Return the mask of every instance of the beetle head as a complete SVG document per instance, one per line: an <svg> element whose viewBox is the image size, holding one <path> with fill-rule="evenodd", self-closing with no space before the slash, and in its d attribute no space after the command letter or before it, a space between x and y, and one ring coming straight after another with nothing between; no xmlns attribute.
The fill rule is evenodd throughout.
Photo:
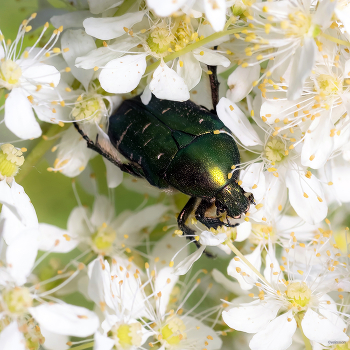
<svg viewBox="0 0 350 350"><path fill-rule="evenodd" d="M241 214L245 213L250 209L250 204L255 204L253 195L250 193L244 191L236 182L232 182L220 190L216 195L216 202L215 202L218 212L226 212L228 216L232 217L237 219L241 217Z"/></svg>

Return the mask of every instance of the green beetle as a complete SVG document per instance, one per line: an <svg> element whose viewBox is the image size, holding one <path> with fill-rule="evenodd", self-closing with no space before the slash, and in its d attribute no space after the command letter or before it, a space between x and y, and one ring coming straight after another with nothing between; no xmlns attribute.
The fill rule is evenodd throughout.
<svg viewBox="0 0 350 350"><path fill-rule="evenodd" d="M125 157L126 161L122 162L114 153L103 149L98 143L95 144L78 128L88 143L88 147L92 148L114 163L123 171L138 177L144 178L152 185L164 190L175 189L191 196L188 202L178 216L178 226L183 232L198 244L194 239L195 232L185 224L189 216L194 210L196 219L209 228L217 228L224 225L232 227L238 225L227 218L225 223L218 216L226 212L227 216L236 219L248 211L251 203L255 204L252 194L245 192L238 184L239 171L240 155L232 134L214 113L190 101L180 102L161 100L153 96L149 104L144 105L139 96L125 101L109 119L108 135L112 144L117 151ZM210 217L206 212L216 205L216 217Z"/></svg>

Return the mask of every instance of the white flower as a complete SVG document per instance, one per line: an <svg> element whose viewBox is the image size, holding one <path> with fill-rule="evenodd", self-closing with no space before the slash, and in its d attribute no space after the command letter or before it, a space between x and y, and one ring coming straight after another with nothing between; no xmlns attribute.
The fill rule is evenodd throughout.
<svg viewBox="0 0 350 350"><path fill-rule="evenodd" d="M161 60L160 65L155 71L149 85L149 89L157 97L177 101L184 101L190 99L189 91L199 83L202 73L200 62L210 65L221 65L228 67L230 63L228 59L219 53L205 47L201 47L180 57L177 61L176 72L162 60L173 51L178 51L190 44L199 40L198 33L194 29L190 21L181 16L180 20L155 20L150 24L143 23L147 29L133 29L129 27L124 27L118 21L118 28L124 33L129 32L100 48L84 56L77 58L76 63L77 67L88 69L102 68L99 78L102 88L111 93L124 93L132 91L137 87L147 68L146 56L150 55ZM96 30L101 31L102 27L96 27ZM118 17L111 19L115 21Z"/></svg>
<svg viewBox="0 0 350 350"><path fill-rule="evenodd" d="M258 88L267 90L266 95L266 100L261 107L260 114L263 121L274 126L280 135L293 130L294 136L293 144L295 148L299 143L301 147L301 164L319 170L349 139L349 117L345 115L350 109L349 101L350 97L350 90L347 83L350 69L350 64L345 57L337 55L334 43L325 43L323 52L317 58L315 66L310 75L306 80L302 92L302 96L295 101L285 100L283 89L291 77L284 82L273 84L273 89L264 84ZM276 95L280 94L276 101Z"/></svg>
<svg viewBox="0 0 350 350"><path fill-rule="evenodd" d="M161 17L166 17L171 15L177 11L181 10L186 13L194 15L194 14L198 17L205 13L206 18L210 23L216 32L224 30L224 26L226 22L226 8L228 5L225 0L204 0L203 2L194 0L190 1L180 0L175 2L170 0L166 0L159 2L156 0L147 0L147 4L150 9L154 10L157 15Z"/></svg>
<svg viewBox="0 0 350 350"><path fill-rule="evenodd" d="M24 20L20 27L16 38L13 42L9 41L5 44L5 38L0 30L0 88L6 89L9 93L5 103L5 116L4 120L7 127L17 136L23 139L35 138L41 136L41 129L34 116L33 107L42 105L42 99L46 103L45 96L47 92L51 93L59 83L60 79L60 72L53 66L42 63L42 61L45 57L49 57L51 53L56 53L61 50L53 47L60 35L61 29L56 30L44 47L40 49L38 54L32 56L32 52L39 41L39 38L33 47L22 52L22 46L24 35L31 30L30 22L37 14L33 14L29 20ZM44 27L41 37L48 28L48 23Z"/></svg>
<svg viewBox="0 0 350 350"><path fill-rule="evenodd" d="M329 0L316 1L311 3L303 0L297 1L277 1L266 4L262 2L251 3L248 17L249 27L241 34L236 34L237 43L229 47L243 63L242 67L249 67L257 65L261 62L274 58L274 62L269 66L267 71L260 79L265 77L269 78L273 73L277 74L277 79L282 76L289 65L291 65L291 77L288 88L288 100L295 100L301 95L303 84L314 66L317 50L317 44L322 45L316 39L322 31L326 30L331 23L331 19L336 3Z"/></svg>
<svg viewBox="0 0 350 350"><path fill-rule="evenodd" d="M0 203L3 204L0 216L1 235L7 244L12 244L19 235L38 230L38 219L34 208L28 196L25 192L22 186L18 185L14 178L20 167L24 162L24 158L21 151L17 149L11 144L3 144L0 148Z"/></svg>
<svg viewBox="0 0 350 350"><path fill-rule="evenodd" d="M327 205L324 200L323 189L315 175L300 164L300 156L291 141L294 135L290 133L280 136L277 131L270 128L264 129L264 142L261 141L257 133L250 123L248 119L235 103L231 103L227 98L221 98L217 108L218 115L222 122L227 126L243 145L247 149L258 155L255 159L246 163L247 168L242 170L240 183L245 191L253 193L257 205L249 211L256 221L270 221L284 208L287 198L287 187L289 191L289 199L290 203L300 217L309 223L317 223L324 219L327 213ZM243 164L236 168L242 168ZM253 148L250 146L258 146Z"/></svg>
<svg viewBox="0 0 350 350"><path fill-rule="evenodd" d="M65 302L58 303L46 302L51 300L49 295L61 287L59 286L47 291L40 290L41 283L46 283L49 281L43 281L31 286L29 276L34 268L34 264L37 253L38 241L38 232L33 230L19 235L6 250L6 265L0 268L0 306L1 310L0 321L0 338L3 344L10 342L9 337L14 337L12 340L15 344L21 339L27 347L39 347L39 345L44 343L45 339L41 333L39 325L56 334L80 336L82 337L87 336L95 332L99 324L97 316L92 312L84 308L63 303ZM66 283L73 279L80 271L79 267L73 274L69 273L61 276L63 278L67 278ZM21 331L22 337L17 336L15 330L14 322Z"/></svg>
<svg viewBox="0 0 350 350"><path fill-rule="evenodd" d="M256 333L251 340L249 345L252 350L268 349L285 350L292 344L292 338L299 324L305 336L312 341L327 345L333 340L348 341L349 337L344 332L346 326L339 313L335 302L326 292L322 283L318 284L314 274L308 275L312 267L308 267L309 271L303 279L304 271L299 269L291 262L287 261L289 280L284 280L282 271L287 268L276 266L274 253L270 252L270 262L265 263L270 272L270 276L274 276L270 281L264 280L255 283L259 291L257 298L254 293L249 295L255 299L252 303L242 304L238 307L230 307L222 313L224 321L232 328L249 333ZM251 278L251 273L243 263L241 274L245 280L253 285L256 280ZM315 268L315 273L319 276L327 275L329 269L325 268Z"/></svg>
<svg viewBox="0 0 350 350"><path fill-rule="evenodd" d="M155 299L155 308L149 311L150 315L148 318L152 321L148 324L149 330L153 334L154 338L152 345L158 345L166 349L171 349L173 350L180 349L184 350L189 349L201 350L205 341L207 349L213 350L221 348L222 342L220 338L215 331L197 318L192 316L195 310L205 298L211 287L207 288L206 291L194 306L187 312L183 313L182 306L191 294L200 285L200 279L197 280L195 285L186 291L185 286L182 286L182 296L176 294L181 291L175 288L179 278L174 273L174 269L170 267L166 267L155 273L155 282L152 286L152 295ZM180 304L174 309L168 310L175 304L171 300L172 295ZM146 265L147 274L151 273ZM198 277L199 273L197 273L194 278ZM202 313L201 319L205 318ZM217 311L219 307L213 311ZM152 327L149 326L153 323Z"/></svg>
<svg viewBox="0 0 350 350"><path fill-rule="evenodd" d="M127 211L116 217L114 213L114 206L107 197L101 195L96 198L93 206L93 210L83 207L75 207L68 218L67 230L60 229L55 226L44 223L40 224L41 235L40 240L40 249L46 251L53 250L57 252L66 252L70 251L80 244L83 247L88 245L88 249L99 255L107 255L113 257L125 256L124 254L139 245L145 235L140 230L147 228L151 229L157 225L160 219L168 209L165 205L160 204L149 206L135 213L132 213Z"/></svg>

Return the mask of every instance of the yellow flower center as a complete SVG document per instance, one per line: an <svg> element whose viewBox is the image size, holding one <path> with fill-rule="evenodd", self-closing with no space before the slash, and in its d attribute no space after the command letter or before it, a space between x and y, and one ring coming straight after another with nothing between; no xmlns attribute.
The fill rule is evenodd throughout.
<svg viewBox="0 0 350 350"><path fill-rule="evenodd" d="M85 99L81 101L77 101L72 111L72 116L74 120L84 120L93 121L98 123L103 115L106 111L106 107L102 99L98 97L85 98Z"/></svg>
<svg viewBox="0 0 350 350"><path fill-rule="evenodd" d="M311 295L311 290L310 290L305 282L294 282L290 284L289 283L286 293L289 298L291 303L296 305L297 306L305 307L310 301Z"/></svg>
<svg viewBox="0 0 350 350"><path fill-rule="evenodd" d="M15 148L13 145L9 144L4 144L0 146L0 181L2 177L12 177L16 175L18 171L20 166L24 164L24 158L21 151Z"/></svg>
<svg viewBox="0 0 350 350"><path fill-rule="evenodd" d="M163 27L157 27L151 32L146 41L151 51L155 53L160 54L165 53L170 47L171 49L171 44L174 40L174 36L170 31Z"/></svg>
<svg viewBox="0 0 350 350"><path fill-rule="evenodd" d="M122 325L117 324L112 327L111 332L111 336L116 342L116 344L121 346L122 348L127 349L133 346L139 347L142 342L142 336L141 332L142 328L141 323L137 322L136 323L126 324L120 324Z"/></svg>
<svg viewBox="0 0 350 350"><path fill-rule="evenodd" d="M284 143L275 138L273 138L266 144L265 148L265 152L266 156L269 161L277 163L282 161L285 157L285 151L286 149Z"/></svg>
<svg viewBox="0 0 350 350"><path fill-rule="evenodd" d="M180 318L176 317L172 317L170 316L166 321L166 325L161 328L162 341L163 340L164 341L163 345L166 347L170 347L174 345L178 345L183 338L184 340L187 336L185 332L186 328L185 324L184 323Z"/></svg>
<svg viewBox="0 0 350 350"><path fill-rule="evenodd" d="M116 238L116 233L112 228L105 224L104 224L91 236L93 248L97 253L106 253L112 246Z"/></svg>
<svg viewBox="0 0 350 350"><path fill-rule="evenodd" d="M2 62L0 62L0 85L4 85L3 86L8 89L11 89L18 84L19 80L22 75L22 71L18 64L17 64L11 60L5 60Z"/></svg>
<svg viewBox="0 0 350 350"><path fill-rule="evenodd" d="M350 350L350 341L347 342L343 344L341 344L333 345L331 349L336 350Z"/></svg>
<svg viewBox="0 0 350 350"><path fill-rule="evenodd" d="M38 350L43 343L44 345L45 339L45 337L41 334L41 330L37 322L32 318L28 320L24 319L23 319L19 323L19 327L22 331L25 339L27 349L32 350Z"/></svg>
<svg viewBox="0 0 350 350"><path fill-rule="evenodd" d="M336 78L330 75L324 74L320 74L317 78L315 82L315 90L319 93L321 97L327 97L329 96L338 94L339 90L342 90L342 83Z"/></svg>
<svg viewBox="0 0 350 350"><path fill-rule="evenodd" d="M253 224L252 227L252 233L249 237L250 242L256 245L257 245L263 241L267 241L274 238L275 234L272 226L261 224Z"/></svg>
<svg viewBox="0 0 350 350"><path fill-rule="evenodd" d="M19 315L25 313L29 307L31 307L33 303L33 299L28 288L24 287L16 287L13 289L4 291L2 295L3 302L5 303L5 307L10 313Z"/></svg>
<svg viewBox="0 0 350 350"><path fill-rule="evenodd" d="M175 38L174 47L175 45L175 51L178 51L183 49L184 48L192 41L194 32L191 24L189 19L188 21L186 16L185 18L180 21L176 30L174 34Z"/></svg>

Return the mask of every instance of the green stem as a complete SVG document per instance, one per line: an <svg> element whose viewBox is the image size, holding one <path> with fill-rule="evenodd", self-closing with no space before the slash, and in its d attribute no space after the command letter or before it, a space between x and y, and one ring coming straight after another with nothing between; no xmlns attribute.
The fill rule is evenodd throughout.
<svg viewBox="0 0 350 350"><path fill-rule="evenodd" d="M54 144L57 140L55 137L58 134L69 127L71 125L68 123L61 127L55 124L51 125L46 134L36 145L25 159L24 163L20 170L19 174L16 177L16 182L19 183L24 180L24 179L28 174L34 167L43 157L48 150L51 149Z"/></svg>
<svg viewBox="0 0 350 350"><path fill-rule="evenodd" d="M258 275L261 280L265 282L265 284L266 284L271 287L270 283L265 279L265 278L244 256L231 242L226 242L226 244L241 260L252 270Z"/></svg>
<svg viewBox="0 0 350 350"><path fill-rule="evenodd" d="M310 341L305 335L303 332L301 324L301 322L304 316L304 314L296 314L294 317L301 332L302 336L305 346L305 350L312 350L312 347Z"/></svg>
<svg viewBox="0 0 350 350"><path fill-rule="evenodd" d="M350 42L339 39L327 34L321 33L321 37L322 36L327 39L335 43L346 46L350 46Z"/></svg>
<svg viewBox="0 0 350 350"><path fill-rule="evenodd" d="M228 35L242 32L242 30L249 28L247 27L242 27L234 29L218 32L213 34L205 38L187 46L183 49L179 51L170 54L164 57L164 59L163 59L165 63L183 55L206 44L207 44L224 36ZM160 63L159 59L158 61L148 66L145 72L145 74L147 74L156 69Z"/></svg>
<svg viewBox="0 0 350 350"><path fill-rule="evenodd" d="M93 347L94 343L94 341L87 343L79 345L80 346L69 348L72 350L79 350L86 349L90 347Z"/></svg>
<svg viewBox="0 0 350 350"><path fill-rule="evenodd" d="M125 0L122 4L117 10L113 16L115 17L124 15L131 7L136 1L137 0Z"/></svg>

